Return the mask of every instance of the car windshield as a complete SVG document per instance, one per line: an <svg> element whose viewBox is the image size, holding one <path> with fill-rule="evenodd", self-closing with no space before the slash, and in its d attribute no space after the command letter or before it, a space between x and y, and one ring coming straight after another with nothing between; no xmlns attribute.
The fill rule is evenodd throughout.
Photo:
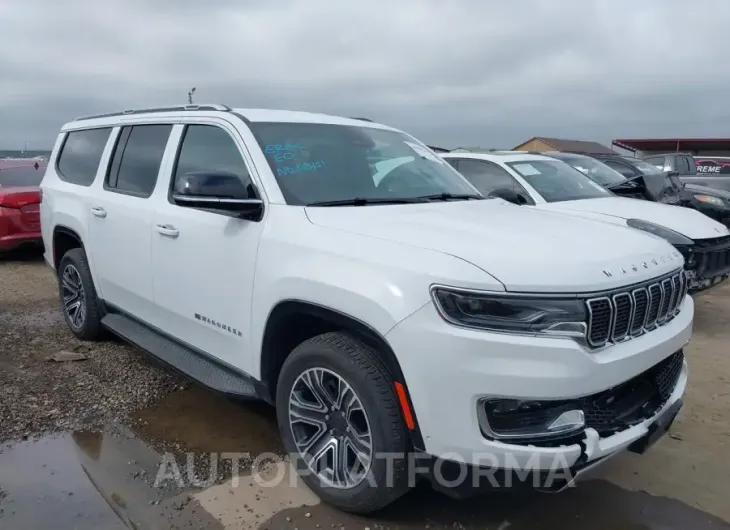
<svg viewBox="0 0 730 530"><path fill-rule="evenodd" d="M45 166L40 166L36 169L34 165L13 167L0 169L0 186L39 186L45 173Z"/></svg>
<svg viewBox="0 0 730 530"><path fill-rule="evenodd" d="M404 133L365 126L352 126L335 124L268 122L253 122L250 126L267 160L287 203L293 205L314 205L318 203L358 201L362 204L396 202L419 202L427 197L475 196L481 198L478 193L456 170L418 141Z"/></svg>
<svg viewBox="0 0 730 530"><path fill-rule="evenodd" d="M567 163L596 182L604 186L609 186L621 183L627 180L625 177L605 164L593 158L585 156L562 155L550 155Z"/></svg>
<svg viewBox="0 0 730 530"><path fill-rule="evenodd" d="M602 186L575 169L568 164L559 160L527 160L516 162L509 162L508 165L521 176L525 181L539 193L546 202L556 202L574 200L612 197L612 193Z"/></svg>
<svg viewBox="0 0 730 530"><path fill-rule="evenodd" d="M658 174L664 173L660 169L653 165L642 160L637 159L633 159L627 158L626 160L628 161L643 174L647 175Z"/></svg>

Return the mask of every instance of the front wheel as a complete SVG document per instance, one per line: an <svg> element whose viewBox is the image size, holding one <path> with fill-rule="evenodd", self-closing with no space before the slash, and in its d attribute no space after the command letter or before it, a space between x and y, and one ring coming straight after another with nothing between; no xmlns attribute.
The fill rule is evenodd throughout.
<svg viewBox="0 0 730 530"><path fill-rule="evenodd" d="M394 388L394 381L373 349L347 334L336 332L321 335L308 340L296 347L284 363L278 382L276 405L278 422L284 445L306 484L324 501L346 511L363 514L373 512L395 501L409 488L406 468L408 443L406 430Z"/></svg>
<svg viewBox="0 0 730 530"><path fill-rule="evenodd" d="M100 337L102 332L101 317L98 300L87 260L83 249L76 248L68 251L62 258L57 269L61 307L64 317L69 327L76 337L83 340L94 340Z"/></svg>

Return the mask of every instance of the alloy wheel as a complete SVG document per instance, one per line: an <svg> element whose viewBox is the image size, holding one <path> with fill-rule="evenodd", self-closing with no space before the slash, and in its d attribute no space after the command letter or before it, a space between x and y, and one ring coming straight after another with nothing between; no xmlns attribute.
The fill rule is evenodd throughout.
<svg viewBox="0 0 730 530"><path fill-rule="evenodd" d="M79 271L73 264L67 264L63 271L61 281L61 294L63 302L64 310L72 327L78 329L82 327L84 323L86 315L85 294Z"/></svg>
<svg viewBox="0 0 730 530"><path fill-rule="evenodd" d="M355 487L366 478L373 460L372 435L367 414L360 399L351 386L341 377L332 371L322 368L311 368L299 375L295 381L289 396L289 423L296 447L311 472L315 474L328 486L343 489Z"/></svg>

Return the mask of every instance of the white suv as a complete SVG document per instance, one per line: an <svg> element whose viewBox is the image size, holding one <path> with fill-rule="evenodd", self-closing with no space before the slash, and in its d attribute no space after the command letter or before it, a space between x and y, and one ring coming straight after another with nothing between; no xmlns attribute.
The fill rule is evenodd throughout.
<svg viewBox="0 0 730 530"><path fill-rule="evenodd" d="M641 452L665 432L681 404L688 374L682 351L690 337L694 308L682 270L683 258L669 243L628 228L483 198L463 177L418 140L398 130L365 120L277 110L232 109L217 104L130 111L82 118L62 126L42 186L42 227L47 261L57 272L64 315L73 333L83 339L96 339L105 328L208 386L230 395L263 399L275 405L283 442L306 481L323 499L346 510L364 513L383 507L404 493L413 482L415 454L419 473L441 487L457 468L483 481L460 482L468 489L510 477L512 471L539 478L554 470L556 457L570 472L559 486L623 448ZM447 491L460 492L452 477Z"/></svg>

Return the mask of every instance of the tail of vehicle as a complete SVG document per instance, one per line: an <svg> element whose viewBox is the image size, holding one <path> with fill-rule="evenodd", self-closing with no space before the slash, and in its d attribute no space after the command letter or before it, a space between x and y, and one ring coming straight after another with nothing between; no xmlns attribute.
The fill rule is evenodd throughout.
<svg viewBox="0 0 730 530"><path fill-rule="evenodd" d="M0 187L0 250L8 250L30 241L36 242L40 237L40 220L39 216L40 196L38 187Z"/></svg>

